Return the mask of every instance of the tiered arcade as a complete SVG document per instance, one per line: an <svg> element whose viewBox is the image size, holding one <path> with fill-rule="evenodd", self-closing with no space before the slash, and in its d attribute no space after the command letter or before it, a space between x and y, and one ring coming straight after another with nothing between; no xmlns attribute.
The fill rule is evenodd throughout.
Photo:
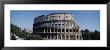
<svg viewBox="0 0 110 50"><path fill-rule="evenodd" d="M65 13L51 13L51 14L44 16L46 15L43 15L39 16L34 19L33 29L33 33L39 35L44 39L54 39L59 40L57 39L70 40L82 40L82 34L80 33L80 29L78 25L75 23L74 19L74 15L73 14Z"/></svg>

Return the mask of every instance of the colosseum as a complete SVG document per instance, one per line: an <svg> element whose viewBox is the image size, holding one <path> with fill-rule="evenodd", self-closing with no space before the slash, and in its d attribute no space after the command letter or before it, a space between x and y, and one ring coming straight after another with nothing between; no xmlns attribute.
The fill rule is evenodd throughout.
<svg viewBox="0 0 110 50"><path fill-rule="evenodd" d="M82 34L80 32L80 28L78 24L77 26L77 22L76 24L74 17L75 19L75 15L68 13L51 13L47 15L42 15L35 18L34 20L33 29L33 33L38 35L42 37L43 39L54 40L82 40Z"/></svg>

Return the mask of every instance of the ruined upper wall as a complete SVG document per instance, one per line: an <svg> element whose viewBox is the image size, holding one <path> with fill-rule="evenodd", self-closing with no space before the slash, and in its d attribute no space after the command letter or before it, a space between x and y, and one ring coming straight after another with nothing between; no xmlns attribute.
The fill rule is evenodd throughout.
<svg viewBox="0 0 110 50"><path fill-rule="evenodd" d="M73 20L74 16L72 14L64 13L53 13L55 14L50 14L48 15L48 19L49 21L56 20Z"/></svg>
<svg viewBox="0 0 110 50"><path fill-rule="evenodd" d="M52 13L46 16L44 15L39 16L34 19L34 23L46 21L61 20L74 20L74 15L67 13Z"/></svg>

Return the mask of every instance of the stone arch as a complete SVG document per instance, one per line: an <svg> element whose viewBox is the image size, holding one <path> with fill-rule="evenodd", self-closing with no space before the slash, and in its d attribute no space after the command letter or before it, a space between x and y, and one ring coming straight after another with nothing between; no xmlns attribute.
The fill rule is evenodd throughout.
<svg viewBox="0 0 110 50"><path fill-rule="evenodd" d="M47 35L48 39L50 39L50 35Z"/></svg>
<svg viewBox="0 0 110 50"><path fill-rule="evenodd" d="M41 28L41 32L44 32L44 28L42 26Z"/></svg>
<svg viewBox="0 0 110 50"><path fill-rule="evenodd" d="M73 40L73 35L70 35L70 40Z"/></svg>
<svg viewBox="0 0 110 50"><path fill-rule="evenodd" d="M54 37L54 39L57 39L57 34L55 34Z"/></svg>
<svg viewBox="0 0 110 50"><path fill-rule="evenodd" d="M54 32L54 28L51 28L51 32Z"/></svg>
<svg viewBox="0 0 110 50"><path fill-rule="evenodd" d="M74 35L73 34L73 39L76 40L76 36Z"/></svg>
<svg viewBox="0 0 110 50"><path fill-rule="evenodd" d="M55 32L57 32L57 28L55 28Z"/></svg>
<svg viewBox="0 0 110 50"><path fill-rule="evenodd" d="M76 32L79 32L79 29L77 27Z"/></svg>
<svg viewBox="0 0 110 50"><path fill-rule="evenodd" d="M51 39L54 39L54 35L52 33L51 35Z"/></svg>
<svg viewBox="0 0 110 50"><path fill-rule="evenodd" d="M65 39L65 35L62 35L62 39Z"/></svg>
<svg viewBox="0 0 110 50"><path fill-rule="evenodd" d="M45 28L45 32L47 32L47 28Z"/></svg>
<svg viewBox="0 0 110 50"><path fill-rule="evenodd" d="M70 36L66 35L66 39L69 39L69 37Z"/></svg>
<svg viewBox="0 0 110 50"><path fill-rule="evenodd" d="M65 32L65 29L63 27L62 32Z"/></svg>
<svg viewBox="0 0 110 50"><path fill-rule="evenodd" d="M72 32L72 29L70 29L70 32Z"/></svg>
<svg viewBox="0 0 110 50"><path fill-rule="evenodd" d="M61 32L61 29L59 27L58 32Z"/></svg>
<svg viewBox="0 0 110 50"><path fill-rule="evenodd" d="M46 31L50 32L50 28L46 28L49 30Z"/></svg>
<svg viewBox="0 0 110 50"><path fill-rule="evenodd" d="M52 39L52 35L50 33L49 37L50 35L50 39Z"/></svg>
<svg viewBox="0 0 110 50"><path fill-rule="evenodd" d="M67 32L70 30L66 29L66 33Z"/></svg>
<svg viewBox="0 0 110 50"><path fill-rule="evenodd" d="M58 39L61 39L61 35L58 35Z"/></svg>
<svg viewBox="0 0 110 50"><path fill-rule="evenodd" d="M75 29L73 29L73 32L75 32Z"/></svg>

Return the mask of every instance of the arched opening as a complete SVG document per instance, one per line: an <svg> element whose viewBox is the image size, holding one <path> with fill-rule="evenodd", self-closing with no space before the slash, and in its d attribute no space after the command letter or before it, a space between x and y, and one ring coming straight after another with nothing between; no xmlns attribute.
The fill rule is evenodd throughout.
<svg viewBox="0 0 110 50"><path fill-rule="evenodd" d="M76 29L76 32L80 31L78 30L80 29Z"/></svg>
<svg viewBox="0 0 110 50"><path fill-rule="evenodd" d="M50 39L50 35L47 35L48 39Z"/></svg>
<svg viewBox="0 0 110 50"><path fill-rule="evenodd" d="M50 28L48 28L48 32L50 32Z"/></svg>
<svg viewBox="0 0 110 50"><path fill-rule="evenodd" d="M45 32L47 32L47 28L45 28Z"/></svg>
<svg viewBox="0 0 110 50"><path fill-rule="evenodd" d="M54 28L51 28L51 32L54 32Z"/></svg>
<svg viewBox="0 0 110 50"><path fill-rule="evenodd" d="M76 40L76 36L74 34L73 39Z"/></svg>
<svg viewBox="0 0 110 50"><path fill-rule="evenodd" d="M73 40L73 35L70 35L70 39Z"/></svg>
<svg viewBox="0 0 110 50"><path fill-rule="evenodd" d="M77 39L79 39L79 36L77 34Z"/></svg>
<svg viewBox="0 0 110 50"><path fill-rule="evenodd" d="M68 32L68 29L66 29L66 32Z"/></svg>
<svg viewBox="0 0 110 50"><path fill-rule="evenodd" d="M55 29L55 32L57 32L57 29Z"/></svg>
<svg viewBox="0 0 110 50"><path fill-rule="evenodd" d="M63 27L62 32L64 32L64 28Z"/></svg>
<svg viewBox="0 0 110 50"><path fill-rule="evenodd" d="M72 29L70 29L70 32L72 32Z"/></svg>
<svg viewBox="0 0 110 50"><path fill-rule="evenodd" d="M61 35L58 35L58 39L61 39Z"/></svg>
<svg viewBox="0 0 110 50"><path fill-rule="evenodd" d="M66 37L67 41L69 38L69 36L67 34Z"/></svg>
<svg viewBox="0 0 110 50"><path fill-rule="evenodd" d="M51 35L51 39L53 39L54 38L52 34Z"/></svg>
<svg viewBox="0 0 110 50"><path fill-rule="evenodd" d="M58 32L61 32L61 29L58 29Z"/></svg>
<svg viewBox="0 0 110 50"><path fill-rule="evenodd" d="M73 32L75 32L75 29L73 29Z"/></svg>
<svg viewBox="0 0 110 50"><path fill-rule="evenodd" d="M62 39L65 39L65 37L66 36L62 35Z"/></svg>
<svg viewBox="0 0 110 50"><path fill-rule="evenodd" d="M54 26L54 24L51 25Z"/></svg>
<svg viewBox="0 0 110 50"><path fill-rule="evenodd" d="M54 39L57 39L57 35L58 34L54 35Z"/></svg>

